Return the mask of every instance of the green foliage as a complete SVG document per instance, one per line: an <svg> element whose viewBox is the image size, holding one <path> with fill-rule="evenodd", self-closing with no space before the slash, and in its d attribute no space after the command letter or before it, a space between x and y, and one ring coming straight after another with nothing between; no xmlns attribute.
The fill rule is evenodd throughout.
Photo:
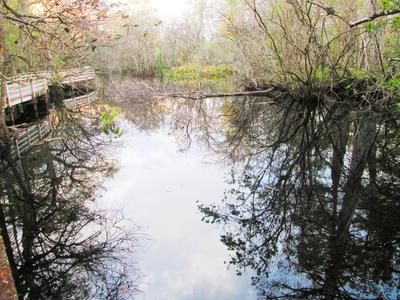
<svg viewBox="0 0 400 300"><path fill-rule="evenodd" d="M400 78L396 78L398 79L392 79L385 82L386 85L389 86L393 87L400 88Z"/></svg>
<svg viewBox="0 0 400 300"><path fill-rule="evenodd" d="M396 16L392 19L391 24L392 28L396 29L400 29L400 16Z"/></svg>
<svg viewBox="0 0 400 300"><path fill-rule="evenodd" d="M317 80L328 80L330 78L331 74L330 70L327 68L319 68L321 69L317 69L314 74L314 78Z"/></svg>
<svg viewBox="0 0 400 300"><path fill-rule="evenodd" d="M155 60L155 68L156 74L158 77L163 78L164 77L164 73L167 67L166 66L164 62L163 56L161 50L159 49L157 49Z"/></svg>
<svg viewBox="0 0 400 300"><path fill-rule="evenodd" d="M383 29L385 26L385 24L384 23L376 22L367 22L365 26L365 30L366 32L371 34Z"/></svg>
<svg viewBox="0 0 400 300"><path fill-rule="evenodd" d="M6 31L5 39L5 43L8 55L16 55L17 53L17 46L19 38L19 31L18 27L17 27L12 24L8 24L6 25L5 26L5 33Z"/></svg>
<svg viewBox="0 0 400 300"><path fill-rule="evenodd" d="M393 79L382 82L382 86L384 87L386 92L393 95L399 95L400 93L400 78L397 78ZM400 103L397 103L395 107L400 109Z"/></svg>
<svg viewBox="0 0 400 300"><path fill-rule="evenodd" d="M352 67L354 68L348 68L348 70L354 78L359 79L366 79L372 76L371 75L369 72L356 68Z"/></svg>
<svg viewBox="0 0 400 300"><path fill-rule="evenodd" d="M218 81L226 79L233 75L234 71L232 67L223 64L219 65L212 65L208 66L202 65L189 64L173 68L167 71L168 78L174 81Z"/></svg>
<svg viewBox="0 0 400 300"><path fill-rule="evenodd" d="M121 109L115 108L113 108L109 111L103 112L100 117L100 121L102 125L101 128L102 132L106 134L111 134L118 138L122 135L122 130L118 127L117 127L115 123L116 119L121 113Z"/></svg>
<svg viewBox="0 0 400 300"><path fill-rule="evenodd" d="M391 10L399 7L399 1L393 0L380 0L382 6L384 10Z"/></svg>
<svg viewBox="0 0 400 300"><path fill-rule="evenodd" d="M373 31L374 27L374 23L370 22L368 22L365 27L366 32L371 33Z"/></svg>
<svg viewBox="0 0 400 300"><path fill-rule="evenodd" d="M393 29L392 32L388 32L385 36L385 57L390 58L400 57L400 37L399 30L397 29Z"/></svg>
<svg viewBox="0 0 400 300"><path fill-rule="evenodd" d="M17 0L11 0L7 1L7 3L11 8L16 10L17 8L18 10L19 2L21 1Z"/></svg>

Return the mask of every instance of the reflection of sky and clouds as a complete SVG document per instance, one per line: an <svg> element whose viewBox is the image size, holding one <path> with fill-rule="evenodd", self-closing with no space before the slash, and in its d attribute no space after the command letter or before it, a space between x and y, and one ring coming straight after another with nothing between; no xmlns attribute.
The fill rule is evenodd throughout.
<svg viewBox="0 0 400 300"><path fill-rule="evenodd" d="M219 234L216 228L201 222L201 215L196 206L196 201L199 200L204 203L212 203L222 199L225 185L224 181L226 170L217 165L209 164L204 161L205 154L194 144L188 152L179 152L175 140L163 131L148 135L139 132L127 124L124 124L123 147L118 154L121 168L106 184L107 191L102 198L101 206L114 209L123 208L125 216L141 226L151 240L143 242L143 247L136 257L140 269L145 275L142 287L144 294L141 299L255 299L255 293L250 284L250 276L236 277L234 270L228 270L223 262L228 259L228 251L219 241Z"/></svg>
<svg viewBox="0 0 400 300"><path fill-rule="evenodd" d="M253 269L259 295L305 298L305 294L324 296L328 295L358 298L396 298L398 254L398 194L399 186L397 158L400 152L397 134L397 115L390 116L383 121L381 115L350 109L346 106L322 103L315 107L296 99L284 99L276 105L265 105L262 99L234 99L230 102L220 101L198 101L179 99L156 101L143 101L129 96L143 90L126 82L124 88L126 96L121 104L128 120L137 128L152 133L148 137L132 128L127 128L120 171L110 185L110 197L117 198L112 192L122 184L120 207L125 207L133 221L145 227L145 231L152 239L138 259L146 276L145 299L245 299L249 284L248 280L236 278L233 271L227 272L222 262L230 259L226 250L220 245L218 226L208 226L199 220L205 215L207 221L219 221L223 231L222 242L233 251L232 264ZM194 142L188 152L179 153L192 139ZM201 215L196 207L197 200L206 205L200 207ZM217 164L208 164L214 160L219 160ZM201 146L213 149L204 151ZM164 134L168 129L173 135Z"/></svg>

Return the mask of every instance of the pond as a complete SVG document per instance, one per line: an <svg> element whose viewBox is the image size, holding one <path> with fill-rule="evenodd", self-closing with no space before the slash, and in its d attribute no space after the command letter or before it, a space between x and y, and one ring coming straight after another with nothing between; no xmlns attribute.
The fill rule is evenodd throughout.
<svg viewBox="0 0 400 300"><path fill-rule="evenodd" d="M134 95L119 88L119 103L123 108L124 116L118 125L124 130L120 140L122 145L118 152L120 169L105 185L106 191L99 199L100 208L121 209L128 218L138 225L146 236L139 251L133 259L138 261L138 267L143 274L143 281L140 287L143 293L138 299L255 299L256 293L250 282L250 273L238 278L233 268L228 269L224 262L229 258L227 250L220 242L220 232L201 221L202 216L198 208L198 202L210 204L223 198L225 186L225 179L229 169L227 165L217 161L217 156L197 137L203 133L196 126L202 124L201 115L195 114L196 108L191 103L181 99L167 99L157 100L154 95L135 92ZM223 102L219 99L214 101L205 101L212 112L218 114L218 109ZM128 82L124 83L134 89L142 84L148 87L152 83L146 82ZM180 136L183 126L186 137ZM124 84L113 82L119 86Z"/></svg>
<svg viewBox="0 0 400 300"><path fill-rule="evenodd" d="M122 151L123 168L115 179L110 182L106 202L110 205L114 202L113 191L118 191L118 180L124 182L120 188L131 195L120 203L148 228L149 235L154 237L145 256L145 269L151 270L147 288L156 294L159 287L162 292L153 298L166 297L169 290L180 291L169 298L195 299L199 295L205 299L255 297L253 291L241 281L236 282L226 279L214 269L223 261L229 261L231 267L245 279L251 277L259 297L319 297L397 298L399 229L396 220L399 215L398 112L364 102L319 102L314 98L307 99L278 95L280 100L258 97L236 97L205 100L165 97L148 83L123 81L118 84L118 104L122 106L128 125L124 123L126 144ZM227 294L228 289L222 282L236 286L237 294ZM228 251L219 248L217 234ZM205 294L197 289L203 285L211 294ZM199 223L200 219L211 224L208 229ZM152 90L152 96L143 95L145 90ZM203 262L197 254L203 253Z"/></svg>
<svg viewBox="0 0 400 300"><path fill-rule="evenodd" d="M400 248L400 171L399 111L385 106L375 106L367 101L320 101L316 98L301 98L278 91L275 98L247 96L205 99L198 99L195 95L229 90L229 86L173 86L145 80L105 78L98 91L108 99L86 109L69 110L60 105L52 123L51 134L18 160L13 160L6 144L2 146L1 201L0 220L3 240L12 253L7 253L19 292L33 299L131 299L133 293L137 299L214 299L317 298L398 299Z"/></svg>
<svg viewBox="0 0 400 300"><path fill-rule="evenodd" d="M209 202L213 200L217 201L223 197L224 187L225 169L213 164L206 158L207 152L196 144L192 144L190 151L178 152L179 146L164 126L149 133L142 133L126 121L120 124L124 133L122 137L123 146L118 155L121 167L111 180L104 184L107 190L100 202L102 208L120 208L129 219L136 223L147 236L134 259L138 261L138 267L144 276L142 285L143 299L255 299L248 277L237 278L233 269L228 271L224 262L228 257L227 251L219 241L218 231L202 222L196 201Z"/></svg>

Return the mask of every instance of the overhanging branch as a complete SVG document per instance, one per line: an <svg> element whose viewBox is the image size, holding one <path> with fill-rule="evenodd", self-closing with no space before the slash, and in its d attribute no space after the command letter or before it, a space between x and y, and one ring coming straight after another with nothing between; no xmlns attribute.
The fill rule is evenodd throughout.
<svg viewBox="0 0 400 300"><path fill-rule="evenodd" d="M324 5L319 2L310 0L307 0L308 3L312 5L316 6L323 10L328 14L326 15L331 15L337 17L343 21L351 28L352 28L365 23L370 22L381 17L394 15L400 13L400 8L396 9L388 10L384 10L376 12L369 16L360 19L355 21L348 21L345 17L338 13L336 11L333 7L329 7Z"/></svg>
<svg viewBox="0 0 400 300"><path fill-rule="evenodd" d="M394 15L400 13L400 9L394 9L392 10L387 10L376 12L370 16L361 19L353 22L350 22L349 25L350 27L354 27L374 20L381 17Z"/></svg>

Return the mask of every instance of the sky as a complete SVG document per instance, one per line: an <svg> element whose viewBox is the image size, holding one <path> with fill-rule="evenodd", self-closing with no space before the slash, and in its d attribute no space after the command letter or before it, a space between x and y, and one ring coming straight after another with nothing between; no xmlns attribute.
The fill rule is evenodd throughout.
<svg viewBox="0 0 400 300"><path fill-rule="evenodd" d="M189 1L187 0L151 0L152 5L157 8L161 18L177 18L187 9L189 5Z"/></svg>
<svg viewBox="0 0 400 300"><path fill-rule="evenodd" d="M113 3L124 3L128 5L128 7L132 8L138 5L150 6L150 7L154 8L154 12L159 15L162 20L178 19L182 16L183 12L189 8L191 0L104 0L110 4Z"/></svg>

